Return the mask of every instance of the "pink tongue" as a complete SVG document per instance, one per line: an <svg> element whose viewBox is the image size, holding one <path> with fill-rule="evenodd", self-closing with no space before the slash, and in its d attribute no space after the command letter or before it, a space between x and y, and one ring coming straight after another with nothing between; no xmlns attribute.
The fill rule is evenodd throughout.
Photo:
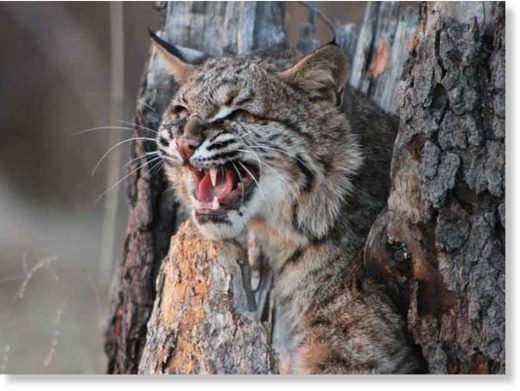
<svg viewBox="0 0 520 391"><path fill-rule="evenodd" d="M216 195L219 201L227 197L228 194L233 190L235 179L233 170L227 168L224 172L225 174L225 178L223 178L222 171L219 169L218 171L216 185L217 186L213 187L209 173L209 171L206 171L204 177L200 182L198 186L198 190L197 197L200 201L207 202L211 202Z"/></svg>

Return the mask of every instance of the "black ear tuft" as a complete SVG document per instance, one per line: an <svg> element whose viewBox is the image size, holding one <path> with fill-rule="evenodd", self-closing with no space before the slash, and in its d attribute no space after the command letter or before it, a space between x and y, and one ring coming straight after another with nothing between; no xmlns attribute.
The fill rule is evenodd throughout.
<svg viewBox="0 0 520 391"><path fill-rule="evenodd" d="M149 28L148 29L148 30L150 37L155 43L163 48L168 52L181 60L185 62L188 62L186 58L185 59L182 53L182 52L173 45L166 41L161 38L156 34Z"/></svg>
<svg viewBox="0 0 520 391"><path fill-rule="evenodd" d="M336 33L334 33L334 37L333 38L330 42L323 46L331 45L338 46L339 46L338 42L337 41L337 37Z"/></svg>
<svg viewBox="0 0 520 391"><path fill-rule="evenodd" d="M188 80L191 75L195 72L195 66L186 61L184 56L181 51L173 45L164 40L155 34L153 31L149 30L149 32L152 43L160 57L162 58L170 73L173 75L177 82L181 84Z"/></svg>

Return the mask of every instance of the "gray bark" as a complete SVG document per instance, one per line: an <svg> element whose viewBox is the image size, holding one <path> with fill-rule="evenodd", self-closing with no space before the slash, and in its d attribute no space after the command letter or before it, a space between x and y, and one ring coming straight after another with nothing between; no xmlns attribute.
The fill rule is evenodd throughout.
<svg viewBox="0 0 520 391"><path fill-rule="evenodd" d="M417 7L395 2L370 2L368 4L363 25L360 31L352 66L350 81L351 86L369 97L381 108L390 113L396 113L398 100L397 91L397 85L401 75L404 63L407 57L408 46L416 31L418 20L418 14Z"/></svg>
<svg viewBox="0 0 520 391"><path fill-rule="evenodd" d="M467 3L429 3L422 8L419 30L402 78L400 108L400 128L394 147L391 175L392 186L386 209L373 226L365 247L365 260L377 269L407 313L409 326L433 373L503 373L505 369L505 340L504 175L505 169L504 124L505 117L504 80L505 70L504 3L486 3L469 12Z"/></svg>

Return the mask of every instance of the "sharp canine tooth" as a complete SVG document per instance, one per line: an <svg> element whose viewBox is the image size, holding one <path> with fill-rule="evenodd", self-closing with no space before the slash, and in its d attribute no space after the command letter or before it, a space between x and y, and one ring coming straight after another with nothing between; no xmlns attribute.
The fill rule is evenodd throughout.
<svg viewBox="0 0 520 391"><path fill-rule="evenodd" d="M217 182L217 169L215 168L210 168L209 171L211 182L214 188L216 186Z"/></svg>
<svg viewBox="0 0 520 391"><path fill-rule="evenodd" d="M220 207L220 206L217 196L215 196L212 202L212 209L215 210L219 209Z"/></svg>

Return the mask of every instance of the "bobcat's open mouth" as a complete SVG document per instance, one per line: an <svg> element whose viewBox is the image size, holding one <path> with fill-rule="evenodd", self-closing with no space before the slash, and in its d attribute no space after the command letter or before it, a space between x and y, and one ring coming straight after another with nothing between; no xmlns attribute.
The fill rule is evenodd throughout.
<svg viewBox="0 0 520 391"><path fill-rule="evenodd" d="M196 217L216 217L225 215L230 209L238 209L239 206L248 200L251 195L256 183L259 179L259 170L256 165L239 161L234 161L221 166L217 166L203 170L199 170L191 165L189 169L193 172L196 186L195 197L200 203L195 211Z"/></svg>

